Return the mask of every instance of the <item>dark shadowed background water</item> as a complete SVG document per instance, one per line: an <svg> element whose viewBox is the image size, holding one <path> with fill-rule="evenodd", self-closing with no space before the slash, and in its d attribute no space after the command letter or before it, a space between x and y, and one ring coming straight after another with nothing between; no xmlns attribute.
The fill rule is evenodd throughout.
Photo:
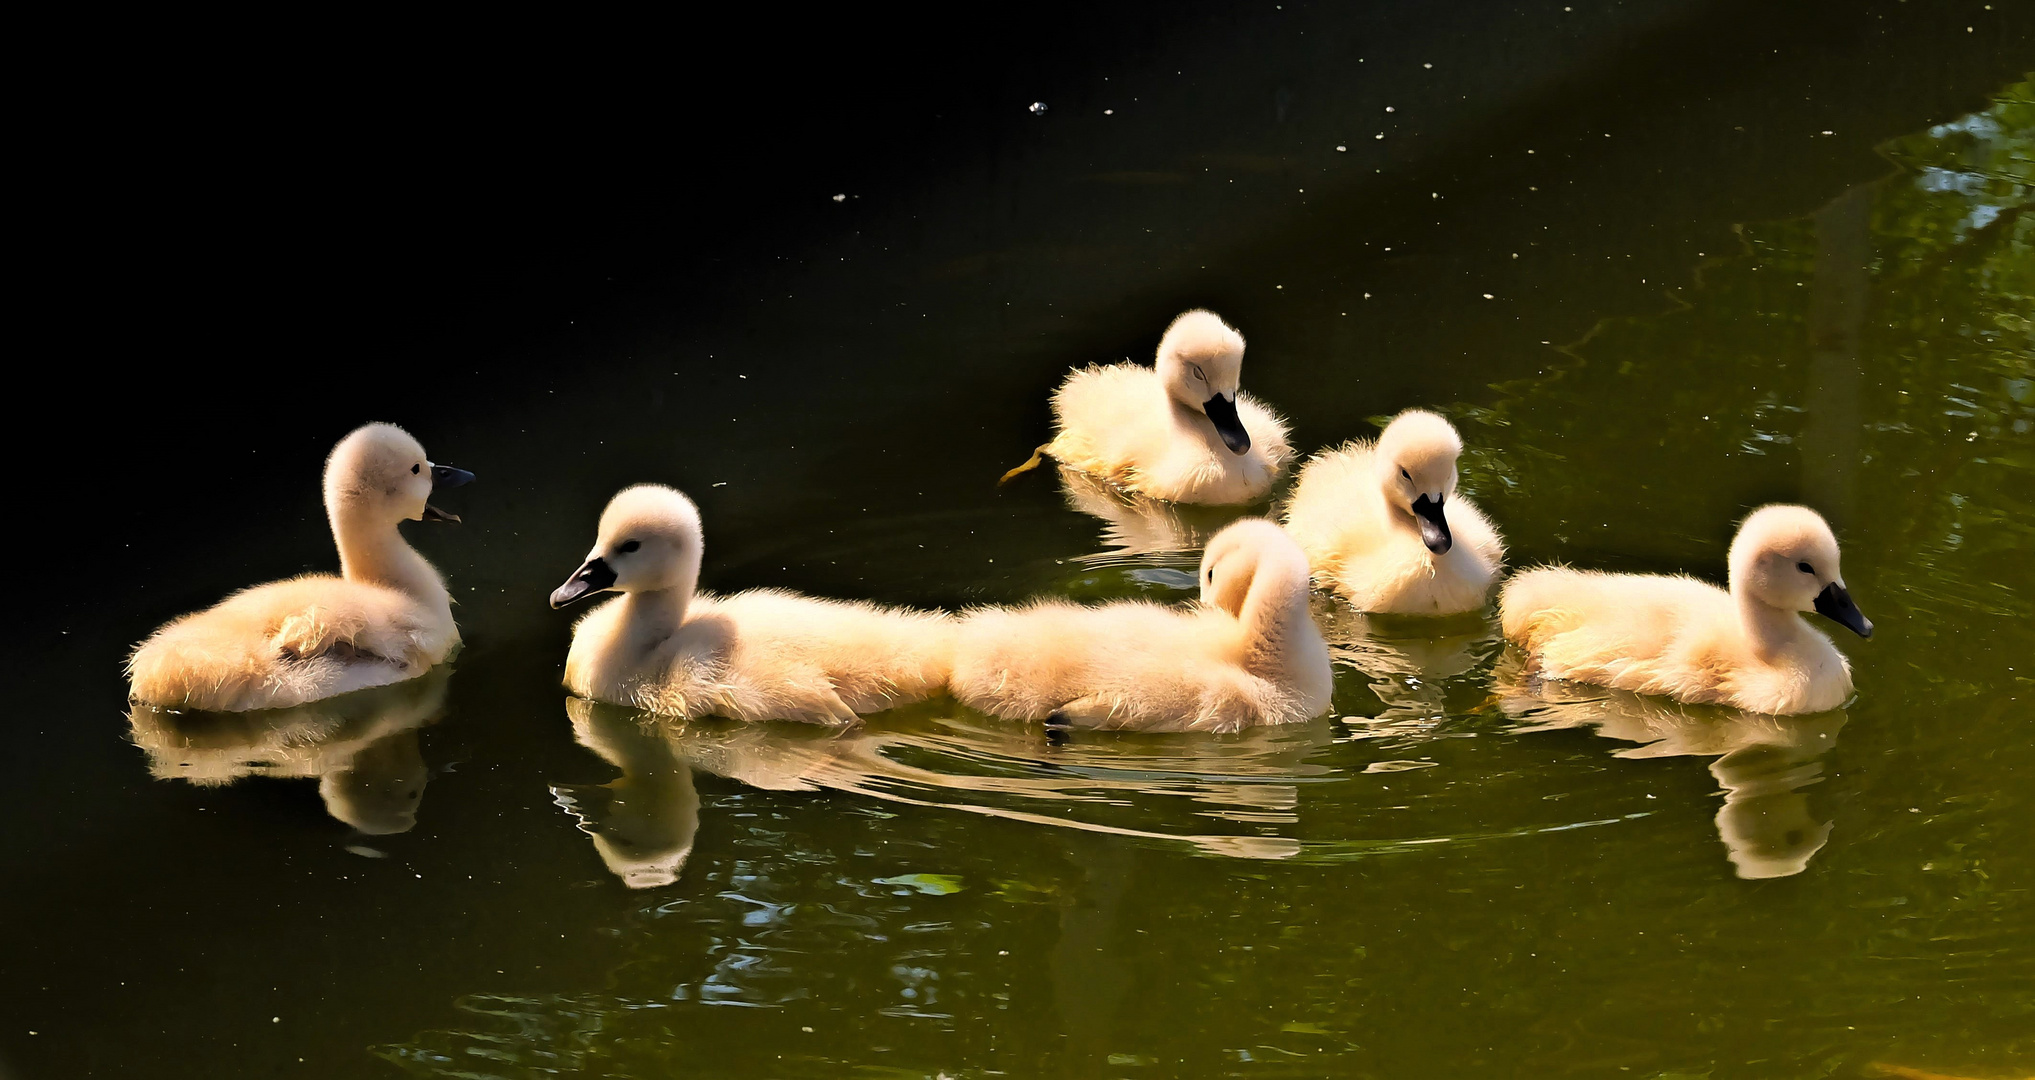
<svg viewBox="0 0 2035 1080"><path fill-rule="evenodd" d="M2035 15L2025 3L1576 3L1209 6L724 15L671 39L626 24L572 32L525 54L467 28L308 56L293 37L114 90L84 79L66 117L50 116L32 321L69 343L36 359L77 430L33 449L22 491L60 530L16 573L13 716L0 772L1 1073L7 1076L1422 1076L1793 1077L2035 1073L2035 846L2030 843L2035 677ZM1374 619L1318 602L1339 666L1334 710L1316 723L1226 737L1055 736L928 702L841 733L785 725L667 724L567 700L557 686L570 621L543 602L583 555L605 498L636 480L677 484L703 507L709 589L767 585L949 608L1039 595L1188 597L1193 538L1225 515L1154 512L1039 472L999 491L992 480L1046 437L1045 395L1070 364L1147 357L1168 317L1190 304L1218 309L1250 339L1245 386L1287 413L1306 449L1374 432L1377 418L1416 404L1451 415L1469 443L1464 482L1509 538L1513 558L1720 577L1733 521L1761 501L1806 500L1833 519L1873 641L1846 640L1860 693L1842 712L1779 721L1570 688L1527 697L1490 618ZM284 716L209 722L128 716L119 662L158 623L250 582L332 565L317 476L330 443L365 419L392 419L481 480L454 497L462 528L411 528L453 585L467 650L431 680Z"/></svg>

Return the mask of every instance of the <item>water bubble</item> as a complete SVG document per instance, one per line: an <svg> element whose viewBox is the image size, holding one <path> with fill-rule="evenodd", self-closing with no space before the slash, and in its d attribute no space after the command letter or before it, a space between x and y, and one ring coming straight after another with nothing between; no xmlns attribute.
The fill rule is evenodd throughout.
<svg viewBox="0 0 2035 1080"><path fill-rule="evenodd" d="M1043 115L1047 110L1046 104L1042 102L1034 102L1029 107L1029 112L1035 116Z"/></svg>

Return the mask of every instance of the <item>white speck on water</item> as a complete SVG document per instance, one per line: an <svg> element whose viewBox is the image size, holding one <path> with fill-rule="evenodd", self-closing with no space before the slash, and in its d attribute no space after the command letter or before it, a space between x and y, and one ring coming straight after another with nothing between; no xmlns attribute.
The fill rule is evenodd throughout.
<svg viewBox="0 0 2035 1080"><path fill-rule="evenodd" d="M746 374L738 374L738 378L746 380L747 378Z"/></svg>
<svg viewBox="0 0 2035 1080"><path fill-rule="evenodd" d="M1278 289L1283 290L1283 285L1275 285L1275 289Z"/></svg>
<svg viewBox="0 0 2035 1080"><path fill-rule="evenodd" d="M1387 113L1392 113L1396 112L1395 107L1390 106L1386 106L1383 110Z"/></svg>
<svg viewBox="0 0 2035 1080"><path fill-rule="evenodd" d="M1435 66L1431 63L1424 63L1422 68L1431 70Z"/></svg>
<svg viewBox="0 0 2035 1080"><path fill-rule="evenodd" d="M838 193L832 196L832 201L839 203L845 202L847 195L844 193Z"/></svg>
<svg viewBox="0 0 2035 1080"><path fill-rule="evenodd" d="M1113 115L1113 109L1105 109L1103 112L1104 116Z"/></svg>
<svg viewBox="0 0 2035 1080"><path fill-rule="evenodd" d="M1042 102L1034 102L1029 107L1028 111L1035 116L1043 115L1047 110L1046 104Z"/></svg>
<svg viewBox="0 0 2035 1080"><path fill-rule="evenodd" d="M279 1023L280 1021L279 1016L272 1018L271 1023Z"/></svg>
<svg viewBox="0 0 2035 1080"><path fill-rule="evenodd" d="M1830 136L1834 135L1834 131L1830 130L1824 130L1820 133L1825 136Z"/></svg>
<svg viewBox="0 0 2035 1080"><path fill-rule="evenodd" d="M1363 298L1367 299L1371 298L1372 293L1366 292L1363 294Z"/></svg>
<svg viewBox="0 0 2035 1080"><path fill-rule="evenodd" d="M710 487L714 487L727 486L728 482L718 482L710 485Z"/></svg>
<svg viewBox="0 0 2035 1080"><path fill-rule="evenodd" d="M1487 300L1491 300L1495 299L1494 294L1484 293L1486 294L1482 294L1483 298Z"/></svg>
<svg viewBox="0 0 2035 1080"><path fill-rule="evenodd" d="M1511 253L1511 259L1518 259L1520 254L1516 253Z"/></svg>
<svg viewBox="0 0 2035 1080"><path fill-rule="evenodd" d="M1335 148L1337 152L1346 152L1348 148L1344 145L1337 145Z"/></svg>
<svg viewBox="0 0 2035 1080"><path fill-rule="evenodd" d="M1381 132L1374 136L1374 140L1381 140L1385 138L1385 134Z"/></svg>

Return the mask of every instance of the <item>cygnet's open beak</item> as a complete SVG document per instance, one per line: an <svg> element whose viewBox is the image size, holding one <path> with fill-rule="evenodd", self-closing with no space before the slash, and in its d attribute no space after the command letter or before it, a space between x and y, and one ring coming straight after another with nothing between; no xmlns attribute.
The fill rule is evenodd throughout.
<svg viewBox="0 0 2035 1080"><path fill-rule="evenodd" d="M562 608L588 595L607 590L615 584L616 576L612 568L601 557L594 557L583 564L568 580L550 594L550 605L555 609Z"/></svg>
<svg viewBox="0 0 2035 1080"><path fill-rule="evenodd" d="M1448 553L1452 546L1452 535L1444 515L1443 504L1422 493L1413 503L1411 509L1416 519L1424 545L1434 554Z"/></svg>
<svg viewBox="0 0 2035 1080"><path fill-rule="evenodd" d="M432 465L433 492L465 485L475 478L472 472L444 465ZM452 523L460 523L461 519L458 515L445 511L427 503L422 516L422 520Z"/></svg>
<svg viewBox="0 0 2035 1080"><path fill-rule="evenodd" d="M1242 455L1250 449L1251 443L1249 435L1241 422L1233 397L1227 398L1220 394L1215 394L1204 404L1203 409L1227 447L1235 454Z"/></svg>
<svg viewBox="0 0 2035 1080"><path fill-rule="evenodd" d="M1862 638L1870 639L1874 628L1870 620L1865 617L1844 587L1835 581L1823 588L1814 601L1814 607L1817 612L1851 630Z"/></svg>

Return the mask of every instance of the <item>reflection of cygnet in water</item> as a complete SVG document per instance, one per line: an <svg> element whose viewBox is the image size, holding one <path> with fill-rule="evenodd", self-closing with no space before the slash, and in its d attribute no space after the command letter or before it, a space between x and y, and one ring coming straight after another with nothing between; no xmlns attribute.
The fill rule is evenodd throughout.
<svg viewBox="0 0 2035 1080"><path fill-rule="evenodd" d="M1507 714L1526 723L1522 731L1544 731L1589 726L1605 737L1641 744L1615 752L1622 758L1715 757L1708 767L1725 794L1715 822L1739 877L1756 880L1800 874L1826 843L1833 824L1813 817L1805 789L1821 778L1821 757L1834 747L1847 716L1836 711L1806 716L1777 716L1709 706L1690 706L1620 690L1543 679L1527 674L1527 664L1510 650L1495 673L1498 702Z"/></svg>
<svg viewBox="0 0 2035 1080"><path fill-rule="evenodd" d="M1408 723L1426 725L1442 720L1447 715L1445 681L1476 669L1484 647L1496 636L1482 617L1437 618L1375 615L1357 611L1341 599L1317 593L1311 608L1336 664L1357 669L1370 680L1371 689L1385 707L1376 718L1344 717L1345 722L1375 725L1375 735L1401 733Z"/></svg>
<svg viewBox="0 0 2035 1080"><path fill-rule="evenodd" d="M151 774L160 779L183 780L199 786L224 786L250 776L316 778L328 813L366 835L388 835L412 830L429 772L419 749L417 729L438 718L443 709L450 669L442 665L414 680L360 691L288 709L229 713L164 710L138 702L130 714L133 742L148 754Z"/></svg>
<svg viewBox="0 0 2035 1080"><path fill-rule="evenodd" d="M606 866L630 888L654 888L674 883L691 852L699 824L699 800L690 765L662 723L634 709L568 697L566 706L577 741L623 771L621 777L603 786L553 786L554 797L580 820Z"/></svg>
<svg viewBox="0 0 2035 1080"><path fill-rule="evenodd" d="M1102 544L1112 551L1084 557L1085 562L1108 562L1130 556L1177 556L1183 566L1191 568L1209 539L1223 527L1243 514L1242 508L1204 507L1174 503L1125 490L1086 472L1062 465L1059 470L1063 494L1069 507L1103 521Z"/></svg>
<svg viewBox="0 0 2035 1080"><path fill-rule="evenodd" d="M663 729L692 767L763 790L792 792L839 791L893 803L946 809L1063 829L1184 843L1211 854L1247 858L1289 858L1300 850L1298 842L1282 835L1209 835L1196 826L1204 819L1240 822L1259 830L1296 820L1299 783L1327 780L1330 770L1307 759L1327 738L1326 724L1257 729L1223 740L1181 739L1058 741L1041 732L925 703L894 712L883 727L829 730L789 725L746 725L711 721L669 725ZM1193 808L1182 822L1158 823L1150 812L1176 802Z"/></svg>

